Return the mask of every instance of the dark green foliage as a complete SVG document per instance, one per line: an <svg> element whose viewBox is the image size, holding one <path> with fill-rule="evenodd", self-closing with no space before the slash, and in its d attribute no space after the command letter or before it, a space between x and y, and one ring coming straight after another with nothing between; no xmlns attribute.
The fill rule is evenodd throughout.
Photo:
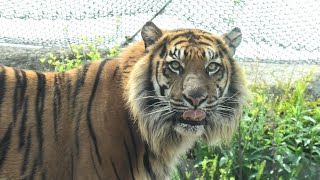
<svg viewBox="0 0 320 180"><path fill-rule="evenodd" d="M272 87L262 84L256 84L249 86L253 97L251 102L244 113L241 125L230 146L226 147L210 149L205 144L200 142L196 146L188 155L175 174L173 179L269 179L318 179L320 172L320 99L309 101L306 100L306 93L307 83L310 79L311 75L294 82L278 82L277 86Z"/></svg>

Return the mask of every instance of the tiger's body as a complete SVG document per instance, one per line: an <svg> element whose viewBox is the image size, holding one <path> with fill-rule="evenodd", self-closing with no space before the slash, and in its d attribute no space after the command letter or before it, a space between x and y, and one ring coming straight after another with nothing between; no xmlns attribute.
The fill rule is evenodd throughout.
<svg viewBox="0 0 320 180"><path fill-rule="evenodd" d="M230 54L232 43L199 30L160 31L153 23L147 23L142 31L143 41L134 44L126 48L118 58L84 65L76 69L61 73L48 72L44 73L26 70L21 70L0 66L0 178L11 179L131 179L169 179L171 171L181 155L193 146L196 140L203 138L211 144L218 145L230 138L238 124L241 111L241 105L245 90L241 73ZM174 71L167 66L164 59L172 55L171 45L178 42L188 44L192 43L192 47L184 46L185 58L193 59L202 58L216 54L221 58L221 72L213 83L217 84L216 101L221 97L225 99L220 102L233 107L225 108L223 113L215 114L198 102L187 95L187 102L171 102L171 109L168 98L172 96L179 99L179 93L191 85L175 85L167 79L179 76ZM221 52L217 52L202 50L203 46L217 46ZM194 72L190 81L196 85L199 84ZM194 111L187 107L193 104L198 103ZM203 63L199 60L193 67L195 69ZM190 71L185 63L184 75ZM183 106L182 110L174 110L179 106ZM185 121L176 120L177 115ZM218 81L223 81L223 86L218 85ZM231 103L226 103L229 97ZM184 103L191 103L188 105L180 105ZM201 75L200 69L196 71ZM204 78L203 83L208 82ZM173 89L178 86L178 90Z"/></svg>

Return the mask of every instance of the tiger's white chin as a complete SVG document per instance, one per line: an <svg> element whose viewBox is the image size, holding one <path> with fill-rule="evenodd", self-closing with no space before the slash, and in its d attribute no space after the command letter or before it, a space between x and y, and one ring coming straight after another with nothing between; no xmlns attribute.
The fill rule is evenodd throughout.
<svg viewBox="0 0 320 180"><path fill-rule="evenodd" d="M205 131L204 125L193 125L182 123L177 123L174 128L176 132L184 136L201 136Z"/></svg>

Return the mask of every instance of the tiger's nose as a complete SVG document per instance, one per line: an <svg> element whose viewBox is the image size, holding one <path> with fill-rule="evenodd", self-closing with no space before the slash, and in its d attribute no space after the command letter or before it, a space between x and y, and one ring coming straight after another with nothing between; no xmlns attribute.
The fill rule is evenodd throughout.
<svg viewBox="0 0 320 180"><path fill-rule="evenodd" d="M184 95L184 97L186 100L188 102L196 108L207 99L208 95L207 97L207 94L203 95L204 94L198 95L200 94L186 94L188 95Z"/></svg>

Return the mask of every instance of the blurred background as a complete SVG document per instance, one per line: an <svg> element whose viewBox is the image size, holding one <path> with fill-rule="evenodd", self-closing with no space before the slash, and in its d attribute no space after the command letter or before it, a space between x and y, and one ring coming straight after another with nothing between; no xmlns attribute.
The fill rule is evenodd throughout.
<svg viewBox="0 0 320 180"><path fill-rule="evenodd" d="M239 27L243 33L243 41L237 52L237 57L242 61L255 61L277 63L320 64L320 21L319 0L296 0L286 1L268 0L260 1L238 0L162 0L110 0L106 1L64 0L47 1L39 0L1 0L0 5L0 45L20 47L26 46L47 47L67 47L73 43L82 43L81 36L93 41L98 37L102 38L102 46L112 47L123 43L127 37L132 37L143 25L146 21L151 20L161 28L167 29L184 28L198 28L214 33L221 34L235 27ZM140 38L138 33L136 39Z"/></svg>

